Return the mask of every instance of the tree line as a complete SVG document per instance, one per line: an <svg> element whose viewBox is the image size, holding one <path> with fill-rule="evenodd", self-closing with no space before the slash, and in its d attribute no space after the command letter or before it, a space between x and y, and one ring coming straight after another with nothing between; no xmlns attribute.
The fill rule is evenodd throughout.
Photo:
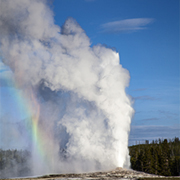
<svg viewBox="0 0 180 180"><path fill-rule="evenodd" d="M0 178L20 177L30 175L30 158L31 156L29 151L25 150L4 150L0 149Z"/></svg>
<svg viewBox="0 0 180 180"><path fill-rule="evenodd" d="M170 176L179 176L180 174L180 139L177 137L173 138L175 139L169 140L166 139L162 140L163 139L154 140L149 144L148 140L147 142L146 140L146 144L142 144L136 145L129 147L129 152L131 159L131 168L135 170L142 171L148 173L159 175Z"/></svg>
<svg viewBox="0 0 180 180"><path fill-rule="evenodd" d="M148 140L147 142L146 140L146 144L142 144L130 146L129 148L129 152L131 159L130 158L131 164L131 168L138 171L142 171L148 173L167 176L179 176L180 174L180 139L176 137L174 139L170 140L164 139L165 140L157 139L159 140L154 140L149 144ZM30 163L31 161L31 155L29 151L25 150L4 150L0 149L0 178L15 177L19 177L31 175Z"/></svg>

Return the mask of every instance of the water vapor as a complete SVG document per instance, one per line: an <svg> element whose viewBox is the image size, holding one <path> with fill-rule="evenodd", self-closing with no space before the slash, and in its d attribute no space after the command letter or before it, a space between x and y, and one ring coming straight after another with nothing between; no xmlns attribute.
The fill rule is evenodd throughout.
<svg viewBox="0 0 180 180"><path fill-rule="evenodd" d="M28 119L28 126L26 122L27 131L31 133L32 137L28 139L32 154L32 175L49 173L89 171L111 169L118 166L123 167L129 167L128 142L128 138L133 111L130 100L126 94L125 89L128 86L130 77L128 71L119 64L119 54L111 49L105 47L99 44L92 47L90 41L85 32L76 21L72 18L67 19L62 27L55 25L54 22L53 13L48 5L48 1L42 0L0 0L0 52L4 63L10 67L14 75L17 88L24 92L24 99L30 109Z"/></svg>
<svg viewBox="0 0 180 180"><path fill-rule="evenodd" d="M151 23L155 21L154 20L153 18L134 18L132 19L127 19L116 21L106 23L101 25L102 32L107 33L122 33L133 32L146 29L148 28L146 26Z"/></svg>

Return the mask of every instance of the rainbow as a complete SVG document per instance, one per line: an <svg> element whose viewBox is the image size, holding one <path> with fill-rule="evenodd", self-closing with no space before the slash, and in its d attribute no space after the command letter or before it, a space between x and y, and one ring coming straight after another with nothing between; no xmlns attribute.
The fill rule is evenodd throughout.
<svg viewBox="0 0 180 180"><path fill-rule="evenodd" d="M53 164L53 139L52 134L47 134L45 130L43 130L43 128L39 126L39 122L41 109L40 104L38 101L32 88L28 88L27 87L25 91L23 91L18 88L18 84L16 84L13 80L13 87L15 88L7 88L9 92L13 97L13 100L16 104L17 114L18 118L26 119L27 123L32 125L30 129L25 129L27 130L29 139L28 139L32 144L32 148L31 153L32 151L32 161L33 165L31 165L39 170L37 171L35 169L34 175L40 175L49 171L52 172ZM25 127L28 128L30 127Z"/></svg>

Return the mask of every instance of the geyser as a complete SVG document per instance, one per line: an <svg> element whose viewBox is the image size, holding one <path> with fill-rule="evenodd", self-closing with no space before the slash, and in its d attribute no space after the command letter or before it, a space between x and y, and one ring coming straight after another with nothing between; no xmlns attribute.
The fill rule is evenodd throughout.
<svg viewBox="0 0 180 180"><path fill-rule="evenodd" d="M129 97L126 94L125 89L128 85L130 77L128 71L119 64L119 54L113 50L100 45L91 46L90 41L84 31L75 20L71 18L67 20L61 28L54 24L53 13L48 5L48 1L42 0L0 0L0 51L3 62L10 67L13 73L17 88L23 92L24 104L28 110L28 116L24 123L29 124L23 132L31 134L25 137L29 143L32 156L32 175L51 173L103 170L118 167L129 167L128 142L128 138L133 111Z"/></svg>

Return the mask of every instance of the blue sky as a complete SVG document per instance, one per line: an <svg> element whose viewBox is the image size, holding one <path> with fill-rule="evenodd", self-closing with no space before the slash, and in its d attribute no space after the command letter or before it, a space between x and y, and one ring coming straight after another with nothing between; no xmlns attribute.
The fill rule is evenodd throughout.
<svg viewBox="0 0 180 180"><path fill-rule="evenodd" d="M120 62L124 68L128 69L131 77L130 81L130 85L126 92L131 96L134 103L135 114L131 125L130 144L133 144L137 141L143 141L147 139L151 140L157 138L173 138L180 135L180 80L179 71L180 67L179 62L179 0L104 0L54 0L52 6L54 13L55 23L61 27L68 17L73 17L80 25L84 29L91 41L92 46L99 43L116 50L120 55ZM0 67L1 101L6 101L7 107L14 101L11 97L11 94L8 95L3 83L8 83L3 79L10 75L5 66L1 63ZM1 106L1 117L8 113L8 108L3 108Z"/></svg>
<svg viewBox="0 0 180 180"><path fill-rule="evenodd" d="M173 138L180 135L180 94L179 57L179 0L124 0L81 0L77 1L69 0L54 1L55 22L60 25L62 25L67 17L73 17L82 27L90 38L93 45L100 43L116 50L120 55L120 62L124 68L128 69L131 76L130 85L127 91L134 101L135 114L131 124L132 128L130 135L130 144L134 144L137 140L142 142L146 139L151 140L157 138Z"/></svg>

